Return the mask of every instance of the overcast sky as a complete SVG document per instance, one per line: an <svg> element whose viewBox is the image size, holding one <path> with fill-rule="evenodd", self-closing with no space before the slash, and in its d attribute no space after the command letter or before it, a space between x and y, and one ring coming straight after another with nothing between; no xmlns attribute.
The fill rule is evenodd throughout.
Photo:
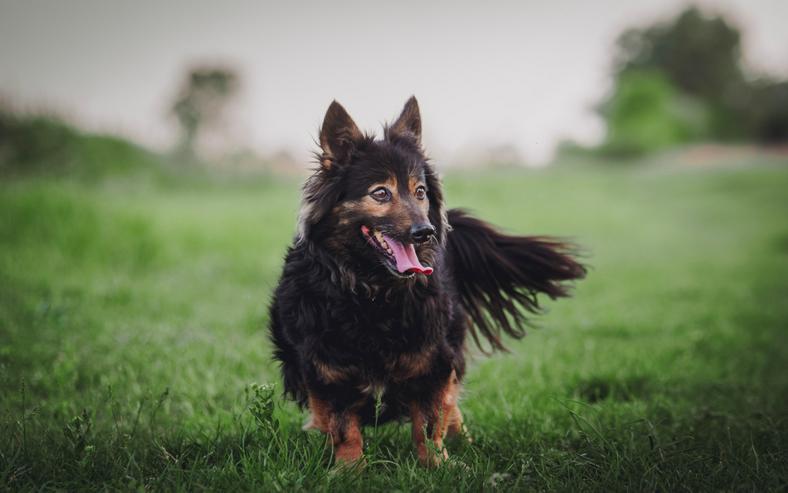
<svg viewBox="0 0 788 493"><path fill-rule="evenodd" d="M688 3L681 0L641 1L637 0L468 2L303 2L218 1L0 0L0 93L20 108L52 108L90 128L126 134L158 149L171 145L175 135L166 110L186 69L193 64L217 61L234 66L243 76L243 90L237 101L231 140L267 153L286 148L305 161L324 112L332 98L341 101L363 129L376 130L381 122L395 116L408 96L414 93L420 101L427 145L438 160L453 161L469 149L513 143L529 161L544 162L562 137L589 142L602 137L602 125L591 109L608 88L611 51L616 36L625 28L673 15ZM728 16L743 30L745 57L752 68L788 76L788 0L707 0L695 3Z"/></svg>

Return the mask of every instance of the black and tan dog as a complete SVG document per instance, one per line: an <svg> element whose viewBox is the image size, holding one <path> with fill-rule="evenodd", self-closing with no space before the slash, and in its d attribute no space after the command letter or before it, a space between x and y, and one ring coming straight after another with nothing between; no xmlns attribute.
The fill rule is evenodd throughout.
<svg viewBox="0 0 788 493"><path fill-rule="evenodd" d="M421 149L421 120L416 98L410 98L396 122L386 128L382 140L362 133L342 106L334 101L327 111L320 133L319 167L305 185L297 236L287 254L283 272L271 306L271 336L282 368L285 392L312 413L308 424L331 437L337 462L353 462L363 457L362 427L367 424L410 418L419 461L434 466L447 457L443 444L444 436L463 432L463 420L457 401L465 369L466 334L470 333L478 346L480 333L494 349L503 349L501 331L518 338L523 336L523 310L538 312L537 293L554 298L568 295L564 282L584 277L586 269L571 257L571 245L543 237L508 236L460 210L446 210L440 181Z"/></svg>

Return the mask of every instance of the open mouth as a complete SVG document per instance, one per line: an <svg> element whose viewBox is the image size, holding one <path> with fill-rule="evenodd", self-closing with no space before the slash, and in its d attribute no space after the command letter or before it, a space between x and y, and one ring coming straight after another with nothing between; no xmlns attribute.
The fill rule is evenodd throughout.
<svg viewBox="0 0 788 493"><path fill-rule="evenodd" d="M417 273L428 275L432 274L433 268L422 264L417 255L413 244L409 243L402 243L376 230L372 230L366 226L362 226L361 229L363 235L370 245L377 250L384 258L389 269L396 274L403 277L410 277Z"/></svg>

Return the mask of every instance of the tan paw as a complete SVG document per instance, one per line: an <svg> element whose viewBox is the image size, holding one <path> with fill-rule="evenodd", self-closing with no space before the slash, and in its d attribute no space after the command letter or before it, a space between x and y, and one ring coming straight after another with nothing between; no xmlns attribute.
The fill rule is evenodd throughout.
<svg viewBox="0 0 788 493"><path fill-rule="evenodd" d="M418 458L421 465L427 468L435 468L440 466L446 462L449 458L447 450L443 447L440 451L433 448L426 448L426 447L418 452Z"/></svg>

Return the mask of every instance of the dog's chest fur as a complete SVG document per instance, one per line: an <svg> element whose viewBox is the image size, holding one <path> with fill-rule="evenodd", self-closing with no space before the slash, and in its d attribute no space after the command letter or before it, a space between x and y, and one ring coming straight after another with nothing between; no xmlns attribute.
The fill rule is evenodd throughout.
<svg viewBox="0 0 788 493"><path fill-rule="evenodd" d="M442 311L437 309L438 297L427 297L417 300L405 293L397 293L386 299L365 300L361 302L349 299L344 303L335 303L330 311L333 316L326 329L319 334L319 345L324 349L317 357L323 364L321 369L327 380L332 380L341 375L345 378L352 377L372 383L397 382L413 378L428 372L436 357L445 334L446 321L442 319Z"/></svg>

